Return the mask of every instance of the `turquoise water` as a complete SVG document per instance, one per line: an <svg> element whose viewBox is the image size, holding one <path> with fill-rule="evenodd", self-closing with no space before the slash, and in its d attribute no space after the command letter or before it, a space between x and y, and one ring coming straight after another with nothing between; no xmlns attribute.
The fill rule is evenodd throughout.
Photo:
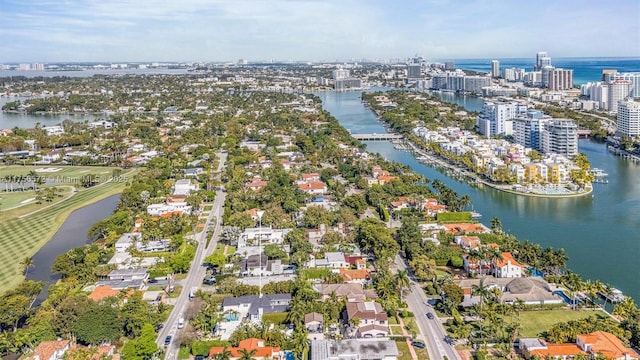
<svg viewBox="0 0 640 360"><path fill-rule="evenodd" d="M487 222L495 216L501 219L505 231L513 234L521 240L527 240L545 246L565 249L570 258L569 267L587 279L598 279L615 287L636 299L640 299L640 278L636 274L637 263L640 256L640 177L640 166L621 159L608 152L605 145L581 139L578 148L587 155L593 166L602 169L609 174L609 184L594 184L593 197L589 196L574 198L537 198L511 194L484 187L471 187L419 162L409 153L397 150L388 142L367 142L367 150L381 154L384 158L405 164L429 179L439 179L460 194L470 194L475 209L483 215L482 219ZM333 114L343 126L353 133L385 133L385 128L378 122L374 113L362 105L359 92L335 93L318 93L323 101L324 108Z"/></svg>

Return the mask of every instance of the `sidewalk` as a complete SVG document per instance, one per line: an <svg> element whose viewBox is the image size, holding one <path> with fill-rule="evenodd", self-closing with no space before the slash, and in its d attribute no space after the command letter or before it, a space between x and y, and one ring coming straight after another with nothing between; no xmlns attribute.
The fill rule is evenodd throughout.
<svg viewBox="0 0 640 360"><path fill-rule="evenodd" d="M410 353L413 360L418 360L418 358L414 348L409 339L409 334L408 334L404 324L403 320L399 315L398 317L398 321L400 325L407 344Z"/></svg>

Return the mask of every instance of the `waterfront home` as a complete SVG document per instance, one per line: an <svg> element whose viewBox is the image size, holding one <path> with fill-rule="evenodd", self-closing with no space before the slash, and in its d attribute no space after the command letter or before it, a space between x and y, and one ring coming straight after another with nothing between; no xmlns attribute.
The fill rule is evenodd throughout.
<svg viewBox="0 0 640 360"><path fill-rule="evenodd" d="M125 233L115 242L115 248L116 252L126 252L130 248L136 244L143 236L139 233Z"/></svg>
<svg viewBox="0 0 640 360"><path fill-rule="evenodd" d="M479 233L491 233L491 230L484 225L480 223L450 223L448 224L442 224L445 228L445 232L448 234L458 234Z"/></svg>
<svg viewBox="0 0 640 360"><path fill-rule="evenodd" d="M361 338L378 337L385 337L389 335L388 318L386 311L384 311L379 303L372 301L367 301L365 302L348 302L346 306L346 310L344 314L344 319L347 324L351 324L351 334L356 337Z"/></svg>
<svg viewBox="0 0 640 360"><path fill-rule="evenodd" d="M237 297L228 297L223 300L222 305L222 312L231 312L239 314L240 318L246 318L251 321L260 322L263 314L280 313L288 311L291 300L291 294L265 294L261 296L257 295L249 295Z"/></svg>
<svg viewBox="0 0 640 360"><path fill-rule="evenodd" d="M58 340L56 341L43 341L36 347L31 355L26 359L33 360L62 360L67 352L71 347L71 342L68 340Z"/></svg>
<svg viewBox="0 0 640 360"><path fill-rule="evenodd" d="M61 157L60 151L52 151L42 155L42 161L46 163L49 163L58 161L62 158Z"/></svg>
<svg viewBox="0 0 640 360"><path fill-rule="evenodd" d="M174 214L190 214L192 210L192 206L186 205L186 202L182 202L178 203L153 204L147 205L147 214L153 216L170 216Z"/></svg>
<svg viewBox="0 0 640 360"><path fill-rule="evenodd" d="M262 359L279 360L283 358L284 356L279 347L265 346L264 340L255 338L249 338L239 342L237 347L228 347L216 346L211 348L209 352L209 358L215 358L226 351L230 352L228 359L233 360L243 358L243 352L247 352L252 353L251 358L258 360Z"/></svg>
<svg viewBox="0 0 640 360"><path fill-rule="evenodd" d="M511 278L522 277L522 265L515 260L510 252L502 252L500 258L492 261L492 265L493 275L500 278Z"/></svg>
<svg viewBox="0 0 640 360"><path fill-rule="evenodd" d="M141 268L139 269L120 269L111 271L107 276L110 280L120 280L124 281L141 280L146 281L148 278L148 268Z"/></svg>
<svg viewBox="0 0 640 360"><path fill-rule="evenodd" d="M488 289L497 288L502 291L498 299L501 303L511 304L517 300L522 300L524 304L531 305L562 304L564 300L554 293L556 287L553 287L542 278L534 277L508 278L500 278L484 277L484 284ZM473 286L477 286L482 279L464 279L462 280L456 280L455 283L462 288L465 293L469 295L469 301L472 292ZM468 304L473 305L472 300Z"/></svg>
<svg viewBox="0 0 640 360"><path fill-rule="evenodd" d="M310 346L311 360L340 360L347 359L370 360L396 360L400 355L396 342L391 340L371 339L347 339L343 340L312 340Z"/></svg>

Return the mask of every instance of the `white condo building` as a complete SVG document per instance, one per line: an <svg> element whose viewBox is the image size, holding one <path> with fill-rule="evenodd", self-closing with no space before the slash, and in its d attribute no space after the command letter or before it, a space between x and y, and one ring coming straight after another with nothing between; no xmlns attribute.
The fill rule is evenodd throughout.
<svg viewBox="0 0 640 360"><path fill-rule="evenodd" d="M545 154L552 153L564 155L568 157L572 157L578 154L578 135L577 133L578 127L573 120L567 119L550 119L545 125L541 140L542 150Z"/></svg>
<svg viewBox="0 0 640 360"><path fill-rule="evenodd" d="M617 112L618 108L618 102L627 98L630 96L631 88L631 82L626 80L618 79L613 81L608 84L608 101L607 99L608 110L612 112Z"/></svg>
<svg viewBox="0 0 640 360"><path fill-rule="evenodd" d="M630 82L630 96L636 98L640 98L640 72L628 73L616 73L618 72L611 74L610 73L609 77L612 81L619 80L625 80Z"/></svg>
<svg viewBox="0 0 640 360"><path fill-rule="evenodd" d="M618 102L617 125L616 134L621 136L638 137L640 136L640 103L632 100Z"/></svg>
<svg viewBox="0 0 640 360"><path fill-rule="evenodd" d="M500 75L500 64L498 60L492 60L491 65L491 76L495 78L499 77Z"/></svg>
<svg viewBox="0 0 640 360"><path fill-rule="evenodd" d="M513 134L513 129L511 120L517 117L518 115L526 113L527 105L519 102L485 102L482 112L478 117L476 124L478 128L478 132L485 136L500 135L500 134L509 135Z"/></svg>

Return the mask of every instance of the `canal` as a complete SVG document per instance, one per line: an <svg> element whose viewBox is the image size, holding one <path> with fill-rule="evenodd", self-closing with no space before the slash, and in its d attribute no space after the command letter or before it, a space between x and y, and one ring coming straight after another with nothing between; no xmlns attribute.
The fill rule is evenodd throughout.
<svg viewBox="0 0 640 360"><path fill-rule="evenodd" d="M608 152L605 145L586 140L580 140L579 147L589 158L593 167L602 169L609 174L609 184L594 184L593 196L558 199L536 198L505 193L486 187L474 187L449 177L435 169L418 162L410 153L394 149L390 142L366 142L368 151L381 154L385 159L405 164L429 179L439 179L460 194L469 194L474 204L474 209L483 215L482 221L487 225L494 216L500 218L504 229L518 238L545 246L565 249L569 257L569 267L587 279L598 279L615 287L636 299L640 299L640 278L636 275L637 261L640 256L640 184L640 166L621 159ZM385 129L378 121L374 113L360 102L360 92L326 92L318 94L323 102L323 107L339 120L342 125L353 133L384 133ZM465 99L476 106L481 99Z"/></svg>
<svg viewBox="0 0 640 360"><path fill-rule="evenodd" d="M116 194L102 200L73 211L54 235L32 258L34 266L29 269L26 278L30 280L42 281L45 282L45 287L35 301L35 305L39 304L47 298L49 285L54 284L61 278L58 274L53 274L51 270L53 263L57 256L75 248L91 243L91 239L87 239L87 233L90 227L95 223L112 215L118 203L120 195Z"/></svg>

